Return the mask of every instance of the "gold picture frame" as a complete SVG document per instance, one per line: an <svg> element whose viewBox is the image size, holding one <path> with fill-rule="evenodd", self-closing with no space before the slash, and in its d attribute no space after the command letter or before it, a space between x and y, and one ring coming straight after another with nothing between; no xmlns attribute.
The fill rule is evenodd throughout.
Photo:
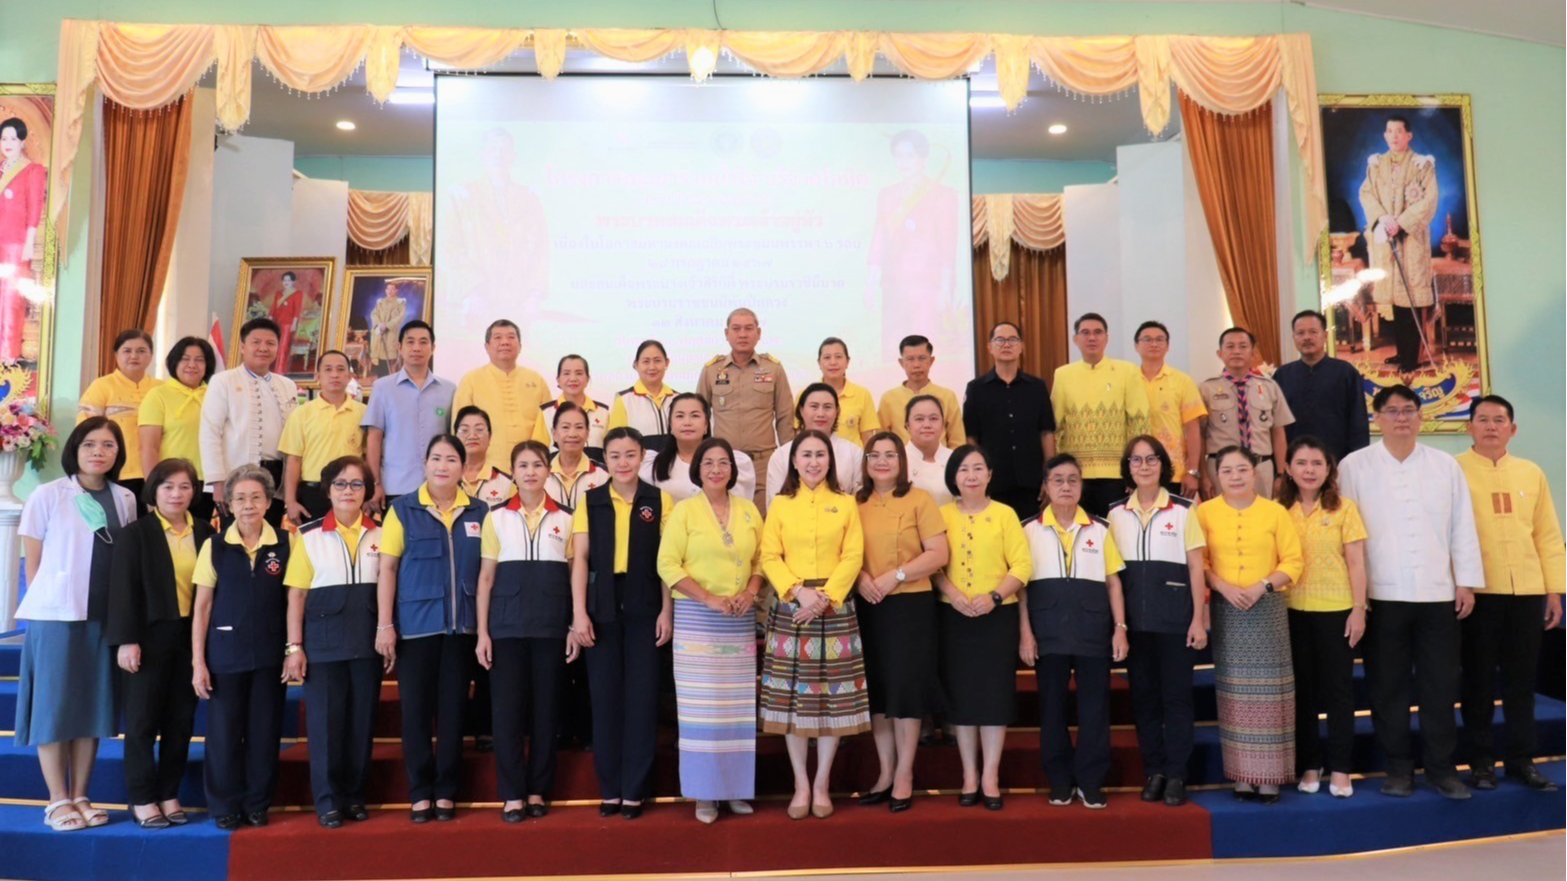
<svg viewBox="0 0 1567 881"><path fill-rule="evenodd" d="M249 319L267 316L278 322L282 330L277 361L273 371L286 376L302 388L316 388L316 362L327 347L337 259L333 257L248 257L241 260L230 336L227 342L227 362L230 367L239 364L240 330Z"/></svg>
<svg viewBox="0 0 1567 881"><path fill-rule="evenodd" d="M38 412L47 415L50 408L54 347L53 326L58 264L58 233L54 220L54 192L47 184L54 162L52 147L57 89L54 83L0 84L0 121L14 117L22 119L29 131L23 145L37 145L24 151L32 163L42 166L45 190L43 216L34 233L34 255L30 262L35 265L34 295L29 299L16 358L21 367L0 377L0 405L16 400L31 401ZM18 274L12 271L7 278L16 278Z"/></svg>
<svg viewBox="0 0 1567 881"><path fill-rule="evenodd" d="M1425 433L1464 433L1473 401L1490 392L1482 245L1478 208L1471 97L1466 94L1320 94L1329 224L1318 245L1319 290L1322 309L1329 319L1328 352L1349 361L1360 371L1368 403L1379 388L1406 383L1421 397ZM1409 159L1396 159L1389 137L1400 137L1395 119L1403 119ZM1391 225L1366 215L1372 210L1393 209L1382 203L1390 198L1400 210ZM1398 217L1415 222L1409 229L1398 224Z"/></svg>
<svg viewBox="0 0 1567 881"><path fill-rule="evenodd" d="M401 369L396 358L396 335L402 324L412 319L431 321L433 296L433 270L429 265L355 265L347 268L338 298L333 307L335 319L332 347L344 351L363 393L368 396L376 379ZM402 301L401 305L379 303L389 297L389 287L391 295Z"/></svg>

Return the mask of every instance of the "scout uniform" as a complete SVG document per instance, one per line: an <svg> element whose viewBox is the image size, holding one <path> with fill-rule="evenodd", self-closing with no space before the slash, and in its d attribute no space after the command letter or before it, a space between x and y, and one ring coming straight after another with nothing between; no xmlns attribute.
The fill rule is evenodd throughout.
<svg viewBox="0 0 1567 881"><path fill-rule="evenodd" d="M592 460L601 464L604 460L604 436L608 429L611 411L608 405L586 397L581 407L586 417L588 432L584 453ZM556 448L553 436L553 425L557 410L567 399L562 396L541 406L532 439L544 444L551 449ZM497 466L504 470L510 467L509 461L505 466ZM511 448L507 448L506 456L510 456Z"/></svg>
<svg viewBox="0 0 1567 881"><path fill-rule="evenodd" d="M1204 425L1205 456L1203 466L1206 476L1217 486L1215 452L1229 446L1238 446L1248 449L1263 460L1256 467L1256 487L1259 495L1271 499L1274 485L1273 441L1272 428L1291 425L1295 420L1282 391L1271 378L1251 372L1239 382L1226 371L1199 384L1199 393L1208 412Z"/></svg>
<svg viewBox="0 0 1567 881"><path fill-rule="evenodd" d="M776 448L791 441L794 437L793 408L795 401L784 370L776 358L764 353L757 353L745 366L738 365L730 354L717 355L703 366L695 391L710 403L713 415L713 434L730 442L736 450L750 456L756 473L765 474L770 456ZM758 486L754 502L765 513L764 487Z"/></svg>
<svg viewBox="0 0 1567 881"><path fill-rule="evenodd" d="M341 406L334 406L323 398L318 397L296 408L286 420L278 446L279 453L301 459L300 471L296 499L315 519L324 516L332 507L325 488L320 483L322 469L333 460L345 456L363 456L363 433L361 422L367 406L348 397Z"/></svg>

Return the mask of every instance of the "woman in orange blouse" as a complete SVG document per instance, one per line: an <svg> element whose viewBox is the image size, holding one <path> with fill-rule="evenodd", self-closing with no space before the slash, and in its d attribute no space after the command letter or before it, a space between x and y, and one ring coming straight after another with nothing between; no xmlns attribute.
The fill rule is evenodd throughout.
<svg viewBox="0 0 1567 881"><path fill-rule="evenodd" d="M1224 772L1234 783L1237 799L1277 802L1280 785L1293 781L1295 773L1295 694L1284 590L1301 575L1303 563L1300 539L1284 507L1257 494L1255 486L1257 456L1242 447L1222 448L1214 458L1221 495L1202 504L1197 511L1206 539L1206 579L1212 591L1212 618L1216 689Z"/></svg>

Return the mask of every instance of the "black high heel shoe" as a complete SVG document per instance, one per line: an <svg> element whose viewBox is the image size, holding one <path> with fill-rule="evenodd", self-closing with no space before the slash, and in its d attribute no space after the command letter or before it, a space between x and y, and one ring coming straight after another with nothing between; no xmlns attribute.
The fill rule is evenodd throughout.
<svg viewBox="0 0 1567 881"><path fill-rule="evenodd" d="M410 809L410 821L415 824L424 824L430 822L434 817L435 812L433 806L422 809Z"/></svg>
<svg viewBox="0 0 1567 881"><path fill-rule="evenodd" d="M623 803L620 807L620 814L623 819L630 820L638 819L642 815L643 807L642 803L634 804L629 804Z"/></svg>
<svg viewBox="0 0 1567 881"><path fill-rule="evenodd" d="M891 797L891 786L882 790L874 790L861 795L858 803L862 806L874 806L888 801Z"/></svg>
<svg viewBox="0 0 1567 881"><path fill-rule="evenodd" d="M891 813L899 813L911 809L913 801L912 796L907 798L902 798L890 797L888 800L888 808Z"/></svg>
<svg viewBox="0 0 1567 881"><path fill-rule="evenodd" d="M999 811L1003 809L1004 805L1004 798L1001 794L995 797L984 796L982 800L985 808L991 811Z"/></svg>
<svg viewBox="0 0 1567 881"><path fill-rule="evenodd" d="M973 792L960 792L958 799L958 803L960 807L972 807L978 804L980 800L980 792L977 790Z"/></svg>
<svg viewBox="0 0 1567 881"><path fill-rule="evenodd" d="M600 818L608 818L613 817L619 814L621 810L621 804L618 802L613 802L603 801L599 807L599 814Z"/></svg>

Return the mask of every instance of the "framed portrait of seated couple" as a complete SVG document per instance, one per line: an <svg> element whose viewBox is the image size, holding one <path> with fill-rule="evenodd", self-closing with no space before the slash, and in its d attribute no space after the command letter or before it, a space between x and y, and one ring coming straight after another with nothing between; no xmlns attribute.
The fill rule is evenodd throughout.
<svg viewBox="0 0 1567 881"><path fill-rule="evenodd" d="M1329 227L1318 247L1322 307L1330 322L1329 351L1360 370L1368 407L1378 389L1401 383L1412 387L1422 399L1424 431L1464 432L1474 400L1489 392L1483 261L1477 207L1471 102L1469 95L1320 95Z"/></svg>

